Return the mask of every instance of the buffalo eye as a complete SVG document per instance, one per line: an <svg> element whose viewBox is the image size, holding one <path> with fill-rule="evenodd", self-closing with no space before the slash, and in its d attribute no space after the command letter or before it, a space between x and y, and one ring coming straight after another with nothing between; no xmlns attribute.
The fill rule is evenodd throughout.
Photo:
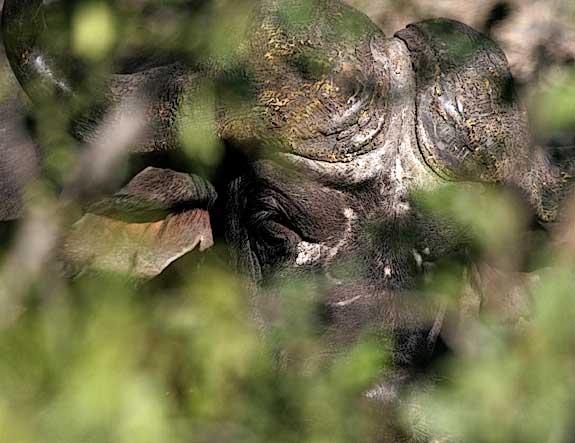
<svg viewBox="0 0 575 443"><path fill-rule="evenodd" d="M258 260L264 274L268 274L275 270L284 263L288 261L297 254L297 244L301 242L301 238L288 219L286 214L278 205L276 200L272 197L262 199L265 206L254 212L250 215L248 227L251 248Z"/></svg>

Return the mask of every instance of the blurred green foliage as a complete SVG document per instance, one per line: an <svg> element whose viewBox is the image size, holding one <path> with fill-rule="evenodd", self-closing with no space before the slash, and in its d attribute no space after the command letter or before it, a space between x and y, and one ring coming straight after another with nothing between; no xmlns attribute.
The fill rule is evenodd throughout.
<svg viewBox="0 0 575 443"><path fill-rule="evenodd" d="M185 100L180 107L180 140L186 155L202 175L210 178L211 173L222 160L224 153L224 147L222 141L216 137L217 131L215 117L210 110L216 107L216 95L213 82L201 81L192 99Z"/></svg>
<svg viewBox="0 0 575 443"><path fill-rule="evenodd" d="M575 377L573 366L575 342L572 318L575 313L573 298L575 287L572 269L555 267L545 273L532 291L534 303L532 315L519 329L511 332L491 319L485 319L479 325L477 345L480 350L476 358L446 362L446 374L448 381L423 394L419 392L413 392L413 403L418 404L417 417L409 417L421 427L432 430L439 435L451 436L452 441L471 442L572 442ZM405 411L408 416L414 411Z"/></svg>
<svg viewBox="0 0 575 443"><path fill-rule="evenodd" d="M344 353L328 355L313 322L313 282L299 281L279 289L287 315L270 331L262 333L252 311L250 297L242 281L216 256L198 266L176 267L181 285L144 284L109 274L85 275L66 281L49 269L35 276L18 276L29 283L20 317L0 330L0 443L159 442L279 442L318 443L388 441L381 423L388 411L363 399L363 393L380 379L387 366L389 349L368 334ZM528 289L533 313L511 327L503 326L490 314L475 319L472 339L479 352L475 355L457 356L442 362L445 379L432 387L415 386L412 395L401 404L405 431L419 441L447 441L471 443L566 443L573 437L574 415L575 290L573 256L539 250L541 268L545 269L537 283ZM86 2L73 13L72 51L92 64L138 45L161 50L177 48L199 53L216 50L222 63L230 62L228 55L242 43L239 37L247 22L243 2L217 1L210 14L184 19L176 12L156 21L144 2L133 0L120 6L107 2ZM511 197L492 190L452 186L422 197L422 204L435 216L456 221L485 255L498 256L518 247L521 221L524 216ZM223 145L213 137L213 123L201 111L215 99L209 84L184 119L181 139L190 162L202 165L207 176L221 160ZM63 183L78 160L77 145L66 133L66 122L59 122L49 110L38 110L38 137L47 147L47 172L56 182ZM539 98L541 127L552 130L573 124L574 82L570 75ZM461 269L452 263L422 289L431 298L448 294L454 308L461 294ZM301 22L308 18L309 10L286 10ZM9 244L2 252L5 265L12 252ZM154 7L175 6L183 2L164 1Z"/></svg>
<svg viewBox="0 0 575 443"><path fill-rule="evenodd" d="M575 128L575 103L573 99L575 95L575 67L572 66L567 69L554 73L548 86L538 91L532 99L534 111L533 119L539 130L551 134L562 131L566 132L571 131Z"/></svg>
<svg viewBox="0 0 575 443"><path fill-rule="evenodd" d="M89 3L78 8L75 12L73 23L73 46L74 52L82 56L93 58L102 58L111 49L115 42L116 38L116 28L114 14L104 2L97 3Z"/></svg>

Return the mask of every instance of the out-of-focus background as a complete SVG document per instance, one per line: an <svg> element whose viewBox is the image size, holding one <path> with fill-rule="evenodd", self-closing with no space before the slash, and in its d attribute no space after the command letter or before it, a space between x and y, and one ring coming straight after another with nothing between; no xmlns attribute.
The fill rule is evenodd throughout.
<svg viewBox="0 0 575 443"><path fill-rule="evenodd" d="M468 318L456 341L463 348L440 363L434 383L424 380L405 393L397 410L366 401L361 394L381 378L389 359L388 351L370 337L329 361L321 361L308 295L316 289L311 281L299 281L281 289L289 314L273 336L262 336L253 319L248 291L226 262L220 245L207 255L193 253L177 263L157 281L141 282L112 273L80 273L68 279L52 249L61 234L62 190L82 167L77 142L71 139L49 111L32 109L17 85L3 55L0 60L0 182L13 197L15 214L25 208L21 220L0 223L0 443L150 442L343 443L358 442L411 443L572 443L575 438L575 329L572 322L575 317L575 205L567 206L561 222L551 228L531 257L527 273L510 277L524 280L520 296L494 285L490 289L494 306L484 306L473 298L466 306ZM536 139L543 145L575 145L575 3L567 0L458 1L454 0L355 0L349 2L368 14L389 36L412 21L441 16L460 20L491 36L505 50ZM473 232L477 246L489 250L493 245L521 249L523 245L509 231L521 215L506 197L495 193L479 206L477 196L459 188L429 197L428 205L440 215L449 215ZM83 51L106 51L106 44L121 35L140 36L132 21L115 21L115 2L77 2L97 7L82 9L73 21ZM427 288L430 297L441 294L448 308L470 295L460 281L461 269L447 266ZM204 160L207 169L217 167L219 144L183 137L191 161ZM147 3L156 7L146 23L146 31L157 35L177 21L177 14L155 16L159 2L128 0L124 3L134 10ZM51 147L47 152L12 128L12 120L32 113L37 120L39 139ZM511 322L496 307L527 299L527 309ZM299 365L279 366L277 348L289 348ZM79 216L81 208L66 206L66 211ZM163 0L171 7L183 2Z"/></svg>

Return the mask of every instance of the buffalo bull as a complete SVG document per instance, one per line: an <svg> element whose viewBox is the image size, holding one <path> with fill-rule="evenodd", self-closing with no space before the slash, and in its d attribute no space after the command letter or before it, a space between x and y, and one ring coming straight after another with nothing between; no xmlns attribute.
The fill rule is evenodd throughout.
<svg viewBox="0 0 575 443"><path fill-rule="evenodd" d="M129 149L135 153L164 152L180 149L179 133L194 121L233 149L245 155L246 162L219 178L216 188L201 177L174 169L147 167L137 174L121 190L92 204L70 232L63 254L67 261L96 268L119 270L147 277L159 275L170 263L199 246L200 251L212 246L212 224L218 227L235 253L237 269L247 277L254 296L255 316L265 329L277 317L275 283L311 275L319 281L318 318L327 341L336 347L351 343L367 326L393 337L395 367L407 369L431 359L442 329L442 311L439 305L422 314L416 288L427 265L446 257L466 255L469 235L455 224L429 216L416 197L455 182L493 184L516 190L537 221L554 222L573 177L573 164L553 162L546 151L533 144L524 113L517 103L505 54L491 40L459 22L443 19L428 20L410 25L389 38L363 14L337 0L312 2L263 0L255 4L247 25L227 55L204 53L197 59L169 57L160 61L147 61L99 82L98 102L93 108L70 114L72 134L81 141L92 139L107 111L127 97L143 97L145 131ZM60 3L37 0L6 0L3 13L4 44L13 71L32 102L41 102L48 97L68 108L78 109L86 72L78 62L51 51L45 35L50 32L47 17ZM210 81L215 99L202 100L202 87ZM5 218L15 216L9 197L2 204ZM385 389L374 390L372 395L385 395ZM10 197L10 188L1 191Z"/></svg>

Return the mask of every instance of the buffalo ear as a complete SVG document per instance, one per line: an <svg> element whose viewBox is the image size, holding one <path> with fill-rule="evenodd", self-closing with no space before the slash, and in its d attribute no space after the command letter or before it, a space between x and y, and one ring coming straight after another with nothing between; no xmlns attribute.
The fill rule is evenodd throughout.
<svg viewBox="0 0 575 443"><path fill-rule="evenodd" d="M202 252L213 245L212 233L208 209L217 197L211 184L196 176L177 172L166 169L148 168L136 176L118 193L93 205L81 219L74 224L64 243L63 251L64 259L74 267L78 266L98 270L125 273L138 277L151 278L159 274L174 261L197 248Z"/></svg>

